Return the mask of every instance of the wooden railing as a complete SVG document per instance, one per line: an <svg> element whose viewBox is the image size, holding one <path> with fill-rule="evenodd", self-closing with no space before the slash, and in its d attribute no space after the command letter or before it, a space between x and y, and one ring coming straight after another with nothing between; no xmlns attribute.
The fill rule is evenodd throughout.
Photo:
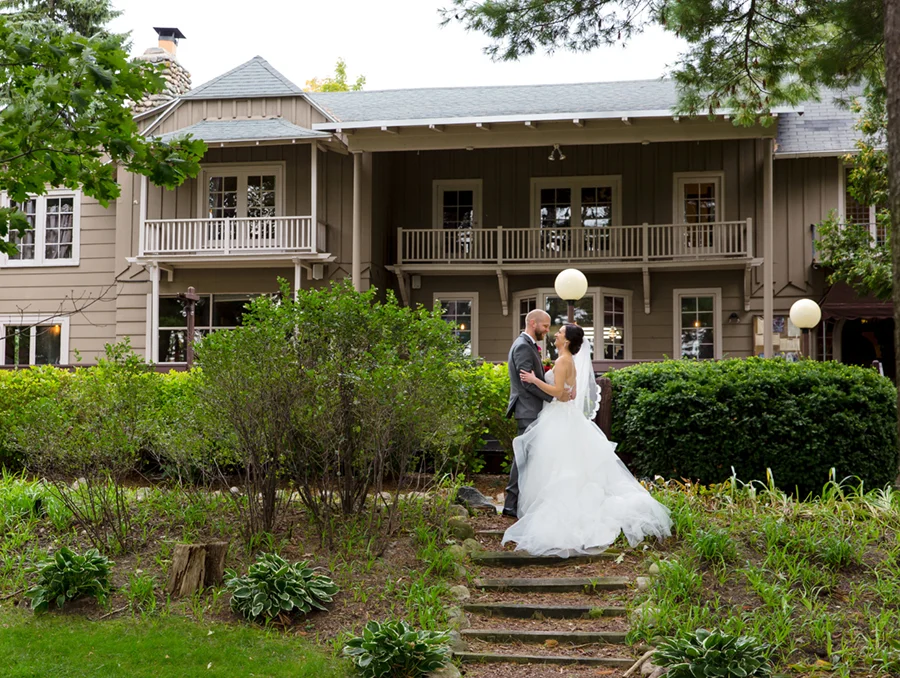
<svg viewBox="0 0 900 678"><path fill-rule="evenodd" d="M753 236L752 219L712 223L593 227L461 229L398 229L398 263L488 263L492 264L515 263L590 261L632 261L641 262L722 258L749 258L753 256Z"/></svg>
<svg viewBox="0 0 900 678"><path fill-rule="evenodd" d="M270 252L312 253L325 251L325 223L319 222L314 229L310 216L291 216L287 217L264 217L242 218L149 220L145 222L140 243L140 255L238 254L247 253L256 254Z"/></svg>

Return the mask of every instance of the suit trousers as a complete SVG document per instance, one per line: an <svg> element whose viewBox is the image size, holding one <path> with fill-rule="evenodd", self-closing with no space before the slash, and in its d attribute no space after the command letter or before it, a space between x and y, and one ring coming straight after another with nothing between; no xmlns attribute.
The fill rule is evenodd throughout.
<svg viewBox="0 0 900 678"><path fill-rule="evenodd" d="M518 469L514 454L513 456L509 480L506 491L503 514L517 516L518 494ZM516 419L517 427L517 436L521 436L525 431L536 419Z"/></svg>

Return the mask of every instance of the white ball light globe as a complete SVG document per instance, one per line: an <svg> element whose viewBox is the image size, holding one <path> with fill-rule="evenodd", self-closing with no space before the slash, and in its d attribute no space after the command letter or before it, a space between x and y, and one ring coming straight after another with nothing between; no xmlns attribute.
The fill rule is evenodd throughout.
<svg viewBox="0 0 900 678"><path fill-rule="evenodd" d="M792 323L797 327L801 329L810 329L816 326L820 322L822 314L819 305L811 299L800 299L793 304L790 310L790 318Z"/></svg>
<svg viewBox="0 0 900 678"><path fill-rule="evenodd" d="M579 270L570 268L562 271L557 275L554 286L557 294L562 300L577 300L583 297L587 291L588 283L586 276Z"/></svg>

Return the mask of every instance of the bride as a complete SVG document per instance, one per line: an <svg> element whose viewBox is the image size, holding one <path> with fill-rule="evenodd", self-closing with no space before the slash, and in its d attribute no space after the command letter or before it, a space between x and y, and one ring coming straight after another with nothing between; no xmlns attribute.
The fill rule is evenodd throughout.
<svg viewBox="0 0 900 678"><path fill-rule="evenodd" d="M623 533L632 547L648 536L663 538L671 535L671 521L668 510L653 498L631 474L614 452L615 446L592 421L599 403L589 350L581 351L585 331L576 325L564 325L555 336L558 358L552 371L546 374L546 383L530 372L521 372L522 381L534 384L555 398L574 386L576 397L568 402L553 401L546 403L538 419L513 444L519 475L518 521L506 530L502 542L515 541L517 549L536 555L570 556L603 552Z"/></svg>

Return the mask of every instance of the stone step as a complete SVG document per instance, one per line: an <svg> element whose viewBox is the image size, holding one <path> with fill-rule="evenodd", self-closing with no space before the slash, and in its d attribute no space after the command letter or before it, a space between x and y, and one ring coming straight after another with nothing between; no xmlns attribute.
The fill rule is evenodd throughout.
<svg viewBox="0 0 900 678"><path fill-rule="evenodd" d="M488 629L465 629L460 632L464 639L504 644L508 643L541 644L554 639L561 645L582 645L591 643L610 644L625 644L626 632L620 632L546 631L510 630Z"/></svg>
<svg viewBox="0 0 900 678"><path fill-rule="evenodd" d="M590 618L620 616L626 616L627 612L624 607L606 607L583 605L546 605L510 603L467 603L462 606L465 612L489 616L520 618L554 618L558 619L567 618Z"/></svg>
<svg viewBox="0 0 900 678"><path fill-rule="evenodd" d="M591 563L615 559L618 554L607 551L596 555L584 555L562 558L555 556L536 556L523 552L503 551L497 552L481 551L472 553L470 557L473 563L486 566L517 567L544 565L550 566L573 563L578 564Z"/></svg>
<svg viewBox="0 0 900 678"><path fill-rule="evenodd" d="M628 668L634 664L635 659L612 657L590 657L551 655L499 654L493 653L466 652L454 652L453 655L461 661L468 663L510 663L521 664L570 665L596 666Z"/></svg>
<svg viewBox="0 0 900 678"><path fill-rule="evenodd" d="M589 593L602 590L618 590L627 588L630 580L626 577L609 577L579 578L490 578L476 579L474 583L475 588L490 590L522 592L560 593L565 592L582 592Z"/></svg>

